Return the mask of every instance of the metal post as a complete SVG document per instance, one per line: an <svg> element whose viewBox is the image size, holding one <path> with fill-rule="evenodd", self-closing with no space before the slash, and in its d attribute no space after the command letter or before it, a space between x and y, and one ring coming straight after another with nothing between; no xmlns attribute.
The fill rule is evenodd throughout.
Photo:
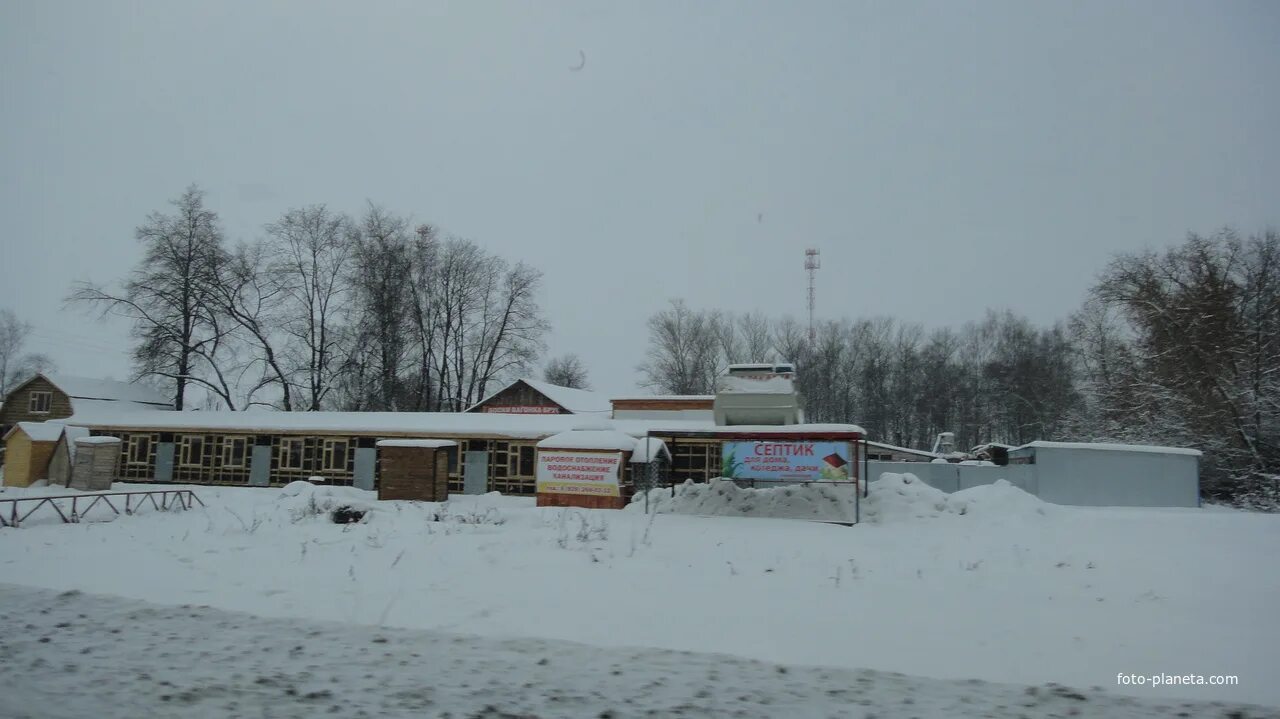
<svg viewBox="0 0 1280 719"><path fill-rule="evenodd" d="M869 489L869 471L868 454L865 437L858 440L862 448L863 478L862 476L863 488L861 495L867 498Z"/></svg>
<svg viewBox="0 0 1280 719"><path fill-rule="evenodd" d="M650 461L645 470L646 475L645 480L644 498L645 504L645 513L649 514L649 493L653 478L653 473L651 469L653 458L651 455L651 430L646 430L645 441L645 446L646 456Z"/></svg>

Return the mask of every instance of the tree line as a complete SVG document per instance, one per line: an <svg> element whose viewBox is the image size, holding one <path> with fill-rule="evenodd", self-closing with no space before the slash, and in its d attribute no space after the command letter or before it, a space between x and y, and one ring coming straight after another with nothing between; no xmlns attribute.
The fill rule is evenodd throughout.
<svg viewBox="0 0 1280 719"><path fill-rule="evenodd" d="M928 447L939 432L954 432L961 447L997 442L1016 445L1039 439L1171 444L1202 449L1205 495L1261 505L1280 504L1280 236L1272 230L1245 238L1228 229L1209 236L1193 235L1171 249L1118 255L1104 268L1080 309L1061 322L1043 328L1010 311L995 312L961 327L932 329L882 316L823 321L810 341L808 327L794 318L691 308L678 299L651 317L641 383L663 394L708 394L729 362L794 361L809 421L859 423L873 439L904 446ZM172 202L171 211L151 213L135 232L144 258L118 286L76 282L68 299L130 320L136 375L169 387L179 410L202 395L204 407L238 409L264 404L281 410L460 411L491 393L497 383L529 372L542 354L549 325L537 300L541 272L371 203L358 218L317 205L287 210L252 240L231 245L200 188L193 186ZM49 362L17 351L29 328L7 314L0 330L0 385ZM558 385L587 387L586 369L575 355L551 360L544 376Z"/></svg>
<svg viewBox="0 0 1280 719"><path fill-rule="evenodd" d="M1205 496L1256 506L1280 506L1280 238L1273 230L1244 239L1230 229L1208 236L1192 235L1172 249L1118 255L1102 272L1081 308L1064 321L1042 328L1009 311L991 313L960 328L926 329L886 317L830 320L820 324L811 342L807 326L793 318L692 309L678 299L650 318L647 356L639 368L644 384L661 393L708 394L729 362L792 361L809 422L857 422L874 439L903 446L928 447L939 432L953 431L961 448L995 442L1017 445L1036 440L1103 441L1176 445L1201 449Z"/></svg>
<svg viewBox="0 0 1280 719"><path fill-rule="evenodd" d="M536 299L542 273L532 267L491 254L469 239L452 236L371 203L358 218L318 205L290 209L265 227L261 237L233 245L226 239L218 214L206 206L204 191L194 185L172 202L172 211L151 213L135 232L144 257L118 287L80 281L73 286L68 301L129 319L133 334L132 355L138 375L171 389L176 409L190 408L190 398L203 395L205 407L233 409L268 405L282 410L419 411L458 411L483 398L500 378L529 369L544 349L542 339L549 326Z"/></svg>

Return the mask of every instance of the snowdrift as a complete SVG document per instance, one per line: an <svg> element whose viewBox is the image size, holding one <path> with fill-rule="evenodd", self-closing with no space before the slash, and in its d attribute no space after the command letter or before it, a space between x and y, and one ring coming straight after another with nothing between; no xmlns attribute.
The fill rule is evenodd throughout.
<svg viewBox="0 0 1280 719"><path fill-rule="evenodd" d="M277 506L292 521L300 521L312 517L323 517L331 521L345 522L350 521L367 521L377 507L376 493L345 486L318 485L302 480L292 482L281 488Z"/></svg>
<svg viewBox="0 0 1280 719"><path fill-rule="evenodd" d="M676 487L674 493L669 489L655 489L648 492L649 511L659 513L717 516L758 517L847 522L854 521L856 496L853 485L814 483L762 489L742 488L731 480L717 479L703 484L688 482ZM974 516L986 519L1013 518L1035 519L1047 516L1054 507L1003 480L949 494L926 484L913 474L884 473L878 480L870 483L869 496L861 501L861 519L866 522L877 523L929 519L947 516ZM645 511L645 495L639 492L626 509L634 511Z"/></svg>
<svg viewBox="0 0 1280 719"><path fill-rule="evenodd" d="M649 491L649 511L659 513L719 516L762 517L847 522L855 521L855 490L853 485L840 485L819 483L760 489L741 488L734 481L717 478L708 483L694 483L690 480L675 488L674 496L670 489L658 488ZM644 493L637 493L626 509L634 511L645 511Z"/></svg>

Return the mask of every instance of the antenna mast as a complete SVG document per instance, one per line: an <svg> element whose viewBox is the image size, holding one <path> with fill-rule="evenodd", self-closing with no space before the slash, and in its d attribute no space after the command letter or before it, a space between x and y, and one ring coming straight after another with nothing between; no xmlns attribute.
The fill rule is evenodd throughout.
<svg viewBox="0 0 1280 719"><path fill-rule="evenodd" d="M808 303L809 325L809 340L811 346L816 344L816 333L814 321L816 297L815 289L816 281L816 272L820 267L820 250L808 247L805 251L805 268L808 274Z"/></svg>

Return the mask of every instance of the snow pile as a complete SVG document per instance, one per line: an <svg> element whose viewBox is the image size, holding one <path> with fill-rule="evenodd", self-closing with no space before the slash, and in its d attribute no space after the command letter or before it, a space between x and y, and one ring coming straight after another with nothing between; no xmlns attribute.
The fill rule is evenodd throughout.
<svg viewBox="0 0 1280 719"><path fill-rule="evenodd" d="M949 494L927 484L911 473L883 473L880 479L870 484L870 491L862 506L862 516L865 521L881 523L917 519L930 519L945 516L976 516L985 519L1032 519L1047 516L1053 506L1001 479L990 485L983 485Z"/></svg>
<svg viewBox="0 0 1280 719"><path fill-rule="evenodd" d="M686 482L674 489L661 488L648 491L649 512L710 516L760 517L850 522L857 516L856 497L853 485L816 482L764 489L739 487L733 480L718 479L702 484ZM976 516L984 519L1035 518L1047 515L1051 506L1004 480L950 494L926 484L913 474L884 473L879 480L871 483L869 495L861 502L861 520L873 523L895 522L951 516ZM637 493L627 509L645 511L645 494Z"/></svg>
<svg viewBox="0 0 1280 719"><path fill-rule="evenodd" d="M1013 485L1004 479L999 479L994 484L977 486L956 492L948 496L948 504L958 509L960 514L966 514L984 517L1026 518L1031 519L1048 516L1057 509L1057 505L1046 502L1031 494Z"/></svg>
<svg viewBox="0 0 1280 719"><path fill-rule="evenodd" d="M933 518L948 514L958 514L949 504L949 495L921 481L916 475L908 473L886 473L869 485L869 495L864 501L862 507L862 520L877 523Z"/></svg>
<svg viewBox="0 0 1280 719"><path fill-rule="evenodd" d="M874 523L895 522L907 519L930 519L949 516L972 516L991 519L1037 518L1047 516L1053 506L1011 484L1006 480L996 480L995 484L977 486L951 494L928 485L911 473L884 472L880 479L870 484L870 495L863 502L863 520Z"/></svg>
<svg viewBox="0 0 1280 719"><path fill-rule="evenodd" d="M741 488L733 480L715 479L708 483L695 484L690 480L675 488L674 497L671 489L660 488L649 491L649 512L662 513L719 516L762 517L847 522L855 521L855 486L818 483L761 489ZM645 511L644 493L638 493L627 509Z"/></svg>
<svg viewBox="0 0 1280 719"><path fill-rule="evenodd" d="M287 515L290 521L297 522L310 518L324 516L330 521L345 523L351 521L369 521L377 505L376 493L345 486L316 485L307 481L294 481L282 487L276 505Z"/></svg>

